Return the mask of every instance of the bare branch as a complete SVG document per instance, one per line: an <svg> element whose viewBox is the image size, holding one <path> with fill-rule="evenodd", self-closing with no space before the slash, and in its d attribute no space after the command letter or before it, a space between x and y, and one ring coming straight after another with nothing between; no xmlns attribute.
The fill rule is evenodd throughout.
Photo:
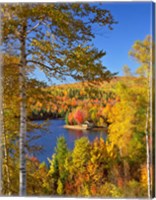
<svg viewBox="0 0 156 200"><path fill-rule="evenodd" d="M39 22L33 27L29 30L27 31L27 35L28 34L37 28L41 23L41 21Z"/></svg>

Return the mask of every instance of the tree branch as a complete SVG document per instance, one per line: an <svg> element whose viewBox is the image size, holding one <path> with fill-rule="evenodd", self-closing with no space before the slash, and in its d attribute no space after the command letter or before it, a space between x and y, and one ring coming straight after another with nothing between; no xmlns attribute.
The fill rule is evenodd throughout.
<svg viewBox="0 0 156 200"><path fill-rule="evenodd" d="M41 21L36 24L36 25L26 32L28 34L37 28L41 23Z"/></svg>
<svg viewBox="0 0 156 200"><path fill-rule="evenodd" d="M59 74L63 76L72 76L71 73L66 73L66 71L60 70L59 71L57 66L57 68L55 67L52 68L47 65L42 63L38 61L32 60L27 60L27 64L28 62L33 63L39 65L49 70L50 71L54 71L54 72Z"/></svg>
<svg viewBox="0 0 156 200"><path fill-rule="evenodd" d="M38 61L32 60L27 60L27 63L30 62L41 66L46 68L51 71L52 71L52 68L47 65L42 63Z"/></svg>
<svg viewBox="0 0 156 200"><path fill-rule="evenodd" d="M11 64L7 64L3 65L3 67L12 66L22 66L22 64L18 63L9 63Z"/></svg>

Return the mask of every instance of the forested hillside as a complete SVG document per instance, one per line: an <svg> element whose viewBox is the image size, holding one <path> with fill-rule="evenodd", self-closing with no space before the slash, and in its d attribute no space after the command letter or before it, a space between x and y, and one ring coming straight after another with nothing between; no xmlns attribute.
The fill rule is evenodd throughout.
<svg viewBox="0 0 156 200"><path fill-rule="evenodd" d="M27 182L28 194L33 195L53 195L88 196L135 197L143 197L147 195L147 181L146 158L146 141L145 137L146 109L148 105L147 90L144 86L147 80L143 77L114 77L111 81L97 82L93 84L87 82L47 87L39 82L29 81L28 87L34 85L34 96L28 96L29 114L30 118L35 115L36 119L63 117L68 124L80 124L87 120L92 120L96 125L108 128L108 137L107 142L102 139L97 139L91 144L87 138L82 138L76 141L74 149L71 152L68 148L64 138L59 138L55 153L50 160L49 166L38 161L37 158L28 156L27 159L27 169L28 173ZM12 141L16 141L16 131L15 122L19 120L16 109L18 109L18 99L14 98L15 90L13 94L9 94L9 99L6 94L7 102L5 112L5 130L12 131L12 135L7 136L6 140L8 144ZM6 159L4 167L4 172L7 178L9 174L9 178L4 182L6 185L4 192L10 191L13 195L18 193L18 164L11 155L6 154ZM6 152L15 148L13 152L17 152L15 144L13 143L7 147ZM31 122L29 124L29 129L42 127L36 125ZM15 115L9 111L14 100L14 107ZM37 146L32 150L28 148L28 152L37 151ZM8 102L11 96L11 103ZM151 143L151 137L148 142ZM29 140L32 137L28 136ZM16 156L16 153L11 154ZM10 183L14 181L13 185ZM11 125L13 122L14 126Z"/></svg>
<svg viewBox="0 0 156 200"><path fill-rule="evenodd" d="M0 95L0 195L39 196L85 197L120 198L151 198L153 194L154 172L152 154L154 150L153 140L155 132L153 126L155 94L154 86L154 43L152 35L147 35L152 31L149 22L152 17L152 2L146 3L115 4L106 2L82 3L63 3L43 3L39 4L33 3L5 3L0 6L2 37L0 44L3 59L0 64ZM50 81L56 80L63 83L59 85L48 85ZM49 81L44 82L41 76L37 77L41 72ZM129 62L128 54L135 62ZM43 152L45 159L39 159ZM70 78L76 82L70 84ZM148 16L143 19L143 13ZM145 20L146 26L141 24ZM132 66L126 65L126 61ZM75 131L70 129L77 127ZM69 147L71 141L73 146ZM137 8L135 13L133 8ZM131 25L136 26L131 29ZM46 147L49 151L47 154ZM137 18L141 18L139 22Z"/></svg>

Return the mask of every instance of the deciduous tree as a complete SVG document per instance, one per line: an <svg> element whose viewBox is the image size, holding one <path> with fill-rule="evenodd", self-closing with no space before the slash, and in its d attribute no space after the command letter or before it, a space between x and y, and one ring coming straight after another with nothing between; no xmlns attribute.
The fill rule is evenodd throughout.
<svg viewBox="0 0 156 200"><path fill-rule="evenodd" d="M1 7L3 31L3 51L7 52L11 50L13 54L18 55L20 59L20 63L12 63L12 66L18 65L20 72L20 96L21 100L20 105L20 138L19 142L20 152L20 195L26 195L26 168L25 149L26 127L26 70L26 66L32 67L31 64L34 64L44 71L46 75L57 78L62 78L65 76L69 75L78 80L82 80L87 79L91 80L95 78L110 78L111 74L100 62L100 58L105 55L105 52L99 51L92 46L90 42L94 36L93 25L98 26L107 26L111 29L115 22L111 14L108 10L104 9L92 4L77 4L3 4Z"/></svg>
<svg viewBox="0 0 156 200"><path fill-rule="evenodd" d="M152 80L153 82L152 76L154 60L154 57L152 52L154 47L154 43L152 38L149 34L143 41L136 41L133 46L131 51L129 53L135 60L141 64L141 65L136 71L137 74L140 74L138 75L145 78L142 81L144 82L144 86L146 89L147 98L146 113L145 133L146 137L146 146L147 166L147 171L148 177L147 175L148 189L148 196L150 199L151 195L151 181L150 164L151 166L150 159L151 155L150 151L149 142L149 138L153 136L151 135L154 133L150 133L150 127L152 127L152 113L150 112L150 108L152 108L153 104L152 104L150 99L153 97L152 91L153 87Z"/></svg>

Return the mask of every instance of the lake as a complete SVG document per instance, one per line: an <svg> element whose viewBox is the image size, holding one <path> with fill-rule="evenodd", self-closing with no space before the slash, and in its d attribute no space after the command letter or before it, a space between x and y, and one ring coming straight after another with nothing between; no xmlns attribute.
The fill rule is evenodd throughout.
<svg viewBox="0 0 156 200"><path fill-rule="evenodd" d="M48 165L48 161L47 158L50 158L51 160L52 155L55 151L55 149L57 142L57 138L64 136L64 139L65 137L69 149L72 150L74 147L74 141L84 136L87 137L88 137L89 141L93 141L96 137L100 138L101 137L105 140L107 136L107 134L102 130L95 131L91 130L73 130L65 129L63 126L65 125L65 121L62 119L53 119L55 120L50 120L48 121L48 125L46 126L47 130L47 131L41 129L39 130L35 130L32 132L31 132L27 134L38 135L42 135L40 138L36 139L32 142L31 141L30 145L42 146L43 148L44 149L40 151L42 152L33 153L33 157L34 156L38 158L40 162L46 162ZM35 123L41 124L44 121L35 121Z"/></svg>

